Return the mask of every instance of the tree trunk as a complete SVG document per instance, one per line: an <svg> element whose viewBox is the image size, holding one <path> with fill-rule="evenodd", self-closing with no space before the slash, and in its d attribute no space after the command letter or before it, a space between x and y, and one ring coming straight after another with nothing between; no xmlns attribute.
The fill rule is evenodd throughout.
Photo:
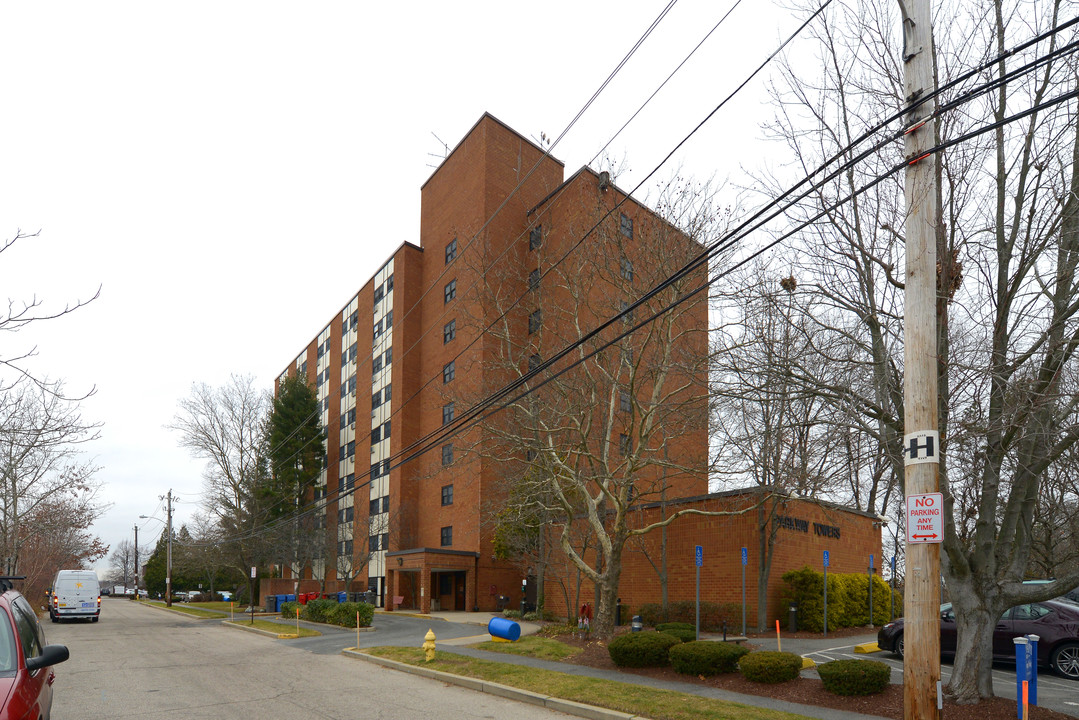
<svg viewBox="0 0 1079 720"><path fill-rule="evenodd" d="M963 603L963 607L955 606L956 612L957 647L951 677L946 689L949 696L962 705L977 703L980 699L993 697L992 674L993 637L995 626L1003 611L993 611L977 605ZM973 599L973 592L962 594Z"/></svg>
<svg viewBox="0 0 1079 720"><path fill-rule="evenodd" d="M612 562L598 584L598 602L592 627L592 635L601 640L610 640L614 635L614 624L618 592L619 579L621 564Z"/></svg>

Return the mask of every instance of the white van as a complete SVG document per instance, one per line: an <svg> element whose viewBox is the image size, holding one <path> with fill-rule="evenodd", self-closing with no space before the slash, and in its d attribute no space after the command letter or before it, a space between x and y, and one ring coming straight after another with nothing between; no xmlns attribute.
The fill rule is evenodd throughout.
<svg viewBox="0 0 1079 720"><path fill-rule="evenodd" d="M97 622L100 615L100 586L96 572L88 570L60 570L56 576L49 593L49 612L52 623L67 618L88 618L93 622Z"/></svg>

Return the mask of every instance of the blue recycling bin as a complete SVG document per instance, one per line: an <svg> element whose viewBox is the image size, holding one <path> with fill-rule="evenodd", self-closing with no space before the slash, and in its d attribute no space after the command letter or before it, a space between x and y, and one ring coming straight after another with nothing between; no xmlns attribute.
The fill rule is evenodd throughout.
<svg viewBox="0 0 1079 720"><path fill-rule="evenodd" d="M294 594L286 594L288 595L280 596L284 598L286 602L296 602L297 598L298 597Z"/></svg>
<svg viewBox="0 0 1079 720"><path fill-rule="evenodd" d="M347 592L341 591L336 593L337 603L343 603L347 602Z"/></svg>
<svg viewBox="0 0 1079 720"><path fill-rule="evenodd" d="M492 637L499 638L515 642L520 638L521 631L520 626L517 622L501 617L492 617L488 625L488 632Z"/></svg>

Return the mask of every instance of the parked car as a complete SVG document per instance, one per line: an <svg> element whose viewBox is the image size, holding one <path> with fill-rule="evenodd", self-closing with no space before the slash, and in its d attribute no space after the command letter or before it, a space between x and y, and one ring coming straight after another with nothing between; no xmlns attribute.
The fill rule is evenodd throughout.
<svg viewBox="0 0 1079 720"><path fill-rule="evenodd" d="M37 718L47 720L50 716L55 676L52 666L65 661L70 657L66 646L46 644L44 633L30 604L21 594L12 588L11 581L22 578L0 577L0 662L0 718Z"/></svg>
<svg viewBox="0 0 1079 720"><path fill-rule="evenodd" d="M1021 604L1010 609L1003 614L996 625L993 642L993 659L999 661L1015 661L1015 646L1013 638L1031 634L1038 635L1038 665L1051 669L1064 677L1079 680L1079 604L1063 598L1053 600ZM957 633L954 611L950 602L940 607L941 656L954 657ZM880 649L904 656L904 619L900 618L883 626L878 633L878 645Z"/></svg>
<svg viewBox="0 0 1079 720"><path fill-rule="evenodd" d="M49 610L50 618L54 623L63 619L87 618L96 623L99 619L101 606L100 589L96 572L87 570L59 570L49 592Z"/></svg>

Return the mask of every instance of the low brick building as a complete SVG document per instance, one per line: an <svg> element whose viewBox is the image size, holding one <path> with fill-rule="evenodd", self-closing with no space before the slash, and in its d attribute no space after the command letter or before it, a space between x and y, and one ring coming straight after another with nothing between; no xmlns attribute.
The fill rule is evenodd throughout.
<svg viewBox="0 0 1079 720"><path fill-rule="evenodd" d="M798 498L771 499L763 490L745 489L642 505L634 514L633 527L644 527L683 510L731 513L726 515L687 514L677 519L664 529L656 529L626 545L618 595L631 612L647 603L659 603L662 598L659 569L666 565L668 601L694 601L696 594L696 546L702 546L701 601L742 605L742 548L746 548L745 585L747 623L756 626L758 574L769 543L772 548L771 568L768 575L766 619L770 622L787 617L782 576L785 572L807 566L821 571L825 550L829 553L830 573L868 573L871 554L876 574L881 570L881 521L877 516L835 504ZM563 559L553 564L545 579L545 609L564 616L568 607L595 602L594 586Z"/></svg>

